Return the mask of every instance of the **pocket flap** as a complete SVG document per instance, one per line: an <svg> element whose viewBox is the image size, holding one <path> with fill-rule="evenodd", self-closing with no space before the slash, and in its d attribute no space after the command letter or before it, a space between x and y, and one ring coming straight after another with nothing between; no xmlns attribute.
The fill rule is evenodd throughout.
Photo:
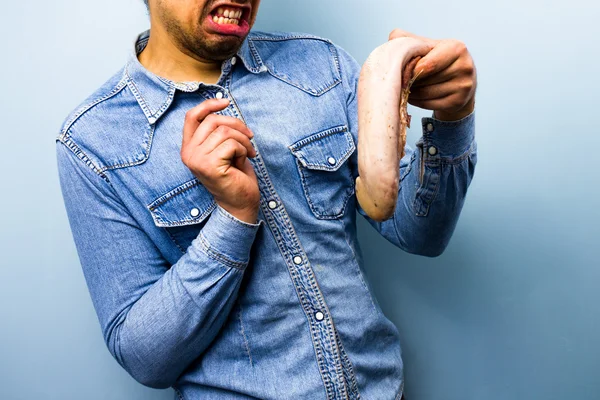
<svg viewBox="0 0 600 400"><path fill-rule="evenodd" d="M313 134L296 142L288 147L293 154L305 168L318 170L331 171L335 171L348 159L355 149L355 145L352 135L348 130L347 126L341 125L330 129Z"/></svg>
<svg viewBox="0 0 600 400"><path fill-rule="evenodd" d="M161 227L170 227L194 224L201 222L209 216L216 206L213 196L205 188L198 179L195 178L178 186L161 196L147 206L152 215L155 225Z"/></svg>

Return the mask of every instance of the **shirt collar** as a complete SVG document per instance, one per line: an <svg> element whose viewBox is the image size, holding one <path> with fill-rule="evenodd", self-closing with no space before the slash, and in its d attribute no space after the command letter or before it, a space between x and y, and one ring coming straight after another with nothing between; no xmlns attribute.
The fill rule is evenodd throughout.
<svg viewBox="0 0 600 400"><path fill-rule="evenodd" d="M137 56L145 47L149 41L150 30L146 30L137 36L124 71L126 81L128 86L134 95L150 124L154 124L169 107L174 97L176 90L189 91L195 91L201 86L211 86L198 82L187 82L179 83L159 76L146 69L139 61ZM257 74L267 70L251 41L252 31L243 42L236 55L250 73ZM227 75L232 68L231 59L222 62L223 76Z"/></svg>

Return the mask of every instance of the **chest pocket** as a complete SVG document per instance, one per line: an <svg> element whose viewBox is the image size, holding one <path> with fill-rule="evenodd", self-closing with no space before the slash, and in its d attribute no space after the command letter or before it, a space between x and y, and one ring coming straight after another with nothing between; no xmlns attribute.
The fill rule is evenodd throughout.
<svg viewBox="0 0 600 400"><path fill-rule="evenodd" d="M191 243L197 236L208 217L216 207L216 203L213 197L200 182L195 178L176 187L159 197L150 204L147 207L151 214L156 226L165 228L172 239L182 252L185 252Z"/></svg>
<svg viewBox="0 0 600 400"><path fill-rule="evenodd" d="M337 219L343 215L349 198L353 195L355 189L351 171L347 161L355 150L355 146L352 135L348 130L347 126L343 125L313 134L296 142L288 147L295 158L301 180L301 184L308 204L315 217L319 219Z"/></svg>

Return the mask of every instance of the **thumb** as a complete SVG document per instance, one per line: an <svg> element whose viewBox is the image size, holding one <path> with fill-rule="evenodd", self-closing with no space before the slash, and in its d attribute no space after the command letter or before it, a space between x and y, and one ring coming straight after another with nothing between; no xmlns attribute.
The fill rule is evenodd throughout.
<svg viewBox="0 0 600 400"><path fill-rule="evenodd" d="M439 43L426 55L418 61L414 69L415 73L419 72L419 76L417 80L422 80L431 76L447 68L456 60L456 56L453 50L451 41L438 41Z"/></svg>
<svg viewBox="0 0 600 400"><path fill-rule="evenodd" d="M407 31L397 28L395 28L395 29L391 31L388 37L388 41L394 39L404 37L410 37L417 38L417 36Z"/></svg>
<svg viewBox="0 0 600 400"><path fill-rule="evenodd" d="M390 32L388 37L388 41L398 38L407 37L414 38L422 41L426 43L433 48L442 40L439 40L423 37L398 28L396 28Z"/></svg>

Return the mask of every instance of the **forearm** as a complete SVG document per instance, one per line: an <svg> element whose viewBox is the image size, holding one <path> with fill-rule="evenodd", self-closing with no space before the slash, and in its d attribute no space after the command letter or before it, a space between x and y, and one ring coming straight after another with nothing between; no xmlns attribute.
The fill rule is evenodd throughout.
<svg viewBox="0 0 600 400"><path fill-rule="evenodd" d="M57 141L56 153L61 189L74 241L85 278L107 347L122 367L141 383L152 387L165 388L173 385L181 373L202 354L225 322L234 304L260 223L250 224L237 219L219 206L215 208L184 255L171 266L157 246L155 238L141 227L110 182L107 176L99 172L99 167L88 162L91 158L66 135Z"/></svg>
<svg viewBox="0 0 600 400"><path fill-rule="evenodd" d="M454 231L463 206L468 188L473 177L477 158L474 125L474 113L459 121L447 122L425 118L423 122L423 136L417 143L417 149L408 151L400 166L400 186L398 198L393 217L380 223L369 221L383 236L398 247L408 252L431 257L440 255L446 247ZM363 211L359 209L360 214L365 215Z"/></svg>
<svg viewBox="0 0 600 400"><path fill-rule="evenodd" d="M225 321L235 301L247 262L250 249L256 233L256 226L235 221L218 207L189 249L187 253L142 295L104 335L111 352L123 367L138 381L148 386L159 388L165 388L173 385L180 374L206 349Z"/></svg>

